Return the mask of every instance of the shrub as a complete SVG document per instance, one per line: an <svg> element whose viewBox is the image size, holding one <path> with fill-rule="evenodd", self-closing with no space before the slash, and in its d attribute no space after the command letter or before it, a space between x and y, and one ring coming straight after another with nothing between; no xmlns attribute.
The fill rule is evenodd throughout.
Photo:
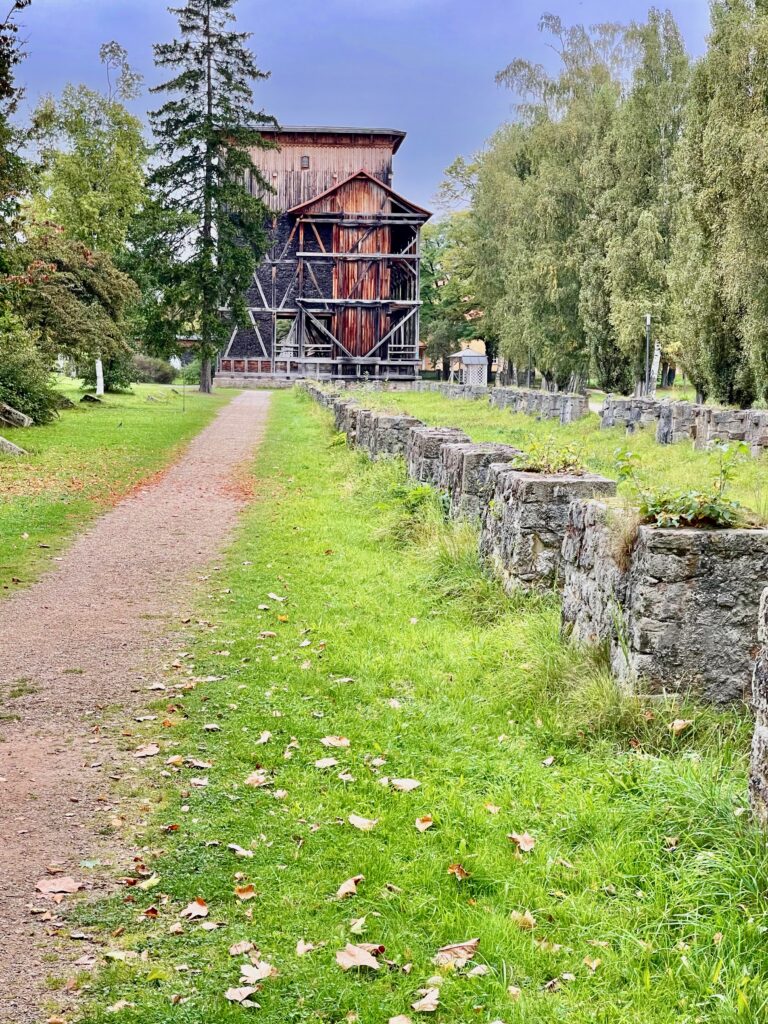
<svg viewBox="0 0 768 1024"><path fill-rule="evenodd" d="M50 367L35 345L32 335L10 311L4 309L0 314L0 400L31 417L38 424L50 422L57 414L58 396L54 388Z"/></svg>
<svg viewBox="0 0 768 1024"><path fill-rule="evenodd" d="M547 474L583 474L586 470L580 450L574 445L558 445L554 437L549 437L546 441L530 444L526 452L514 460L515 467L528 472L535 472Z"/></svg>
<svg viewBox="0 0 768 1024"><path fill-rule="evenodd" d="M134 378L138 383L172 384L176 376L176 371L170 362L141 353L136 353L133 358Z"/></svg>

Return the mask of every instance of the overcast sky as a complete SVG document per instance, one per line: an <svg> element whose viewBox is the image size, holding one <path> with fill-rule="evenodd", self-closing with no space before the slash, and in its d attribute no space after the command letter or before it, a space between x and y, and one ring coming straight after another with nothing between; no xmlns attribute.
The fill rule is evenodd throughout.
<svg viewBox="0 0 768 1024"><path fill-rule="evenodd" d="M429 207L445 167L459 154L471 155L510 114L510 94L494 84L494 73L518 55L551 64L551 52L536 28L541 11L550 10L567 21L594 22L620 18L625 21L643 18L648 5L637 0L574 0L566 4L515 0L239 0L239 26L253 32L252 44L262 68L271 71L271 80L257 88L257 104L286 124L327 124L397 128L409 132L395 164L395 187L414 201ZM46 92L58 92L67 81L99 86L104 82L97 54L100 43L114 38L129 50L130 58L152 84L158 80L152 64L151 43L171 39L175 22L162 0L35 0L22 16L29 57L19 70L19 79L27 84L29 104ZM671 0L670 6L694 55L702 53L708 28L707 0ZM155 99L144 97L135 109L141 114Z"/></svg>

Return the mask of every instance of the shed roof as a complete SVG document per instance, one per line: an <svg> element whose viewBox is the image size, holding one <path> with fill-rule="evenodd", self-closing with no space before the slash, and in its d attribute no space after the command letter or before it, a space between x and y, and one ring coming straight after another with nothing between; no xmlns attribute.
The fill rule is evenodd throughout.
<svg viewBox="0 0 768 1024"><path fill-rule="evenodd" d="M468 350L461 350L449 356L449 360L459 359L466 364L479 364L477 365L487 364L488 360L486 355L467 349Z"/></svg>
<svg viewBox="0 0 768 1024"><path fill-rule="evenodd" d="M388 137L394 140L393 153L396 153L406 136L406 133L400 130L380 128L350 127L336 126L289 126L259 125L257 130L263 133L284 134L324 135L332 134L345 135L371 135Z"/></svg>

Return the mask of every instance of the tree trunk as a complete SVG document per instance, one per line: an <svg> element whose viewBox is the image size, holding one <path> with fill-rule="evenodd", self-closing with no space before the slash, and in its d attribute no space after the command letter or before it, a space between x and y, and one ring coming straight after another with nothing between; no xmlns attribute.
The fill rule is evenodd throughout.
<svg viewBox="0 0 768 1024"><path fill-rule="evenodd" d="M203 358L201 362L200 387L200 393L209 394L212 392L212 362L210 358Z"/></svg>
<svg viewBox="0 0 768 1024"><path fill-rule="evenodd" d="M97 358L95 361L96 389L96 396L100 397L104 395L104 384L103 363L101 358Z"/></svg>

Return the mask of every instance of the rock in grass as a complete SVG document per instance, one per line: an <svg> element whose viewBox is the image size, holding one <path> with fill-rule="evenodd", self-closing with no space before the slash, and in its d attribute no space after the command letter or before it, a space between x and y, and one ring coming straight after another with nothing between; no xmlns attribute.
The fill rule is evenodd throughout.
<svg viewBox="0 0 768 1024"><path fill-rule="evenodd" d="M28 454L24 449L9 441L0 435L0 452L15 456L20 456Z"/></svg>
<svg viewBox="0 0 768 1024"><path fill-rule="evenodd" d="M0 423L12 427L21 427L26 428L33 426L33 419L27 415L4 402L0 402Z"/></svg>
<svg viewBox="0 0 768 1024"><path fill-rule="evenodd" d="M88 394L84 394L80 400L82 402L102 404L102 400L94 395Z"/></svg>

